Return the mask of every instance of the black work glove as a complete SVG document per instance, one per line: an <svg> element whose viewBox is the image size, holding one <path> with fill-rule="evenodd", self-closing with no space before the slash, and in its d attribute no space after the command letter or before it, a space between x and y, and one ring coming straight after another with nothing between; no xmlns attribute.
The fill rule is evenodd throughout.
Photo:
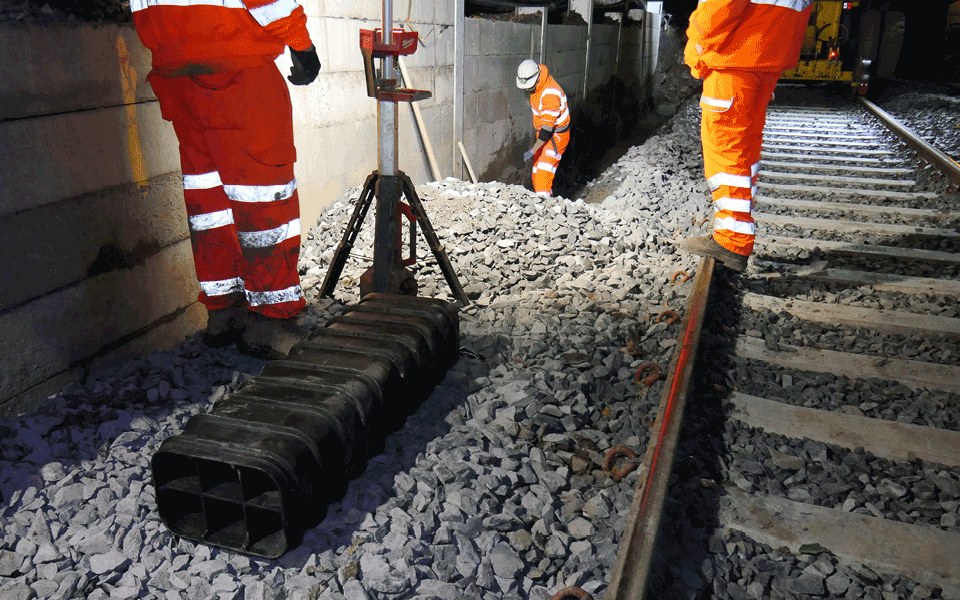
<svg viewBox="0 0 960 600"><path fill-rule="evenodd" d="M314 81L319 73L321 65L314 45L306 50L300 51L290 48L292 63L290 74L287 79L295 85L306 85Z"/></svg>

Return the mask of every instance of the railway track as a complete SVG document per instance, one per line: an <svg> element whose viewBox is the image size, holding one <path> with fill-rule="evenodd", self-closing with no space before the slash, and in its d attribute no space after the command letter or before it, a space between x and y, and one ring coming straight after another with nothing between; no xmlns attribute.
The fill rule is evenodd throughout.
<svg viewBox="0 0 960 600"><path fill-rule="evenodd" d="M759 195L754 202L759 244L747 270L741 277L703 260L693 286L680 336L607 598L658 597L663 590L697 590L704 573L723 568L723 577L714 577L713 597L750 598L824 597L915 598L960 597L960 228L957 165L912 137L869 102L824 108L770 105L766 126Z"/></svg>

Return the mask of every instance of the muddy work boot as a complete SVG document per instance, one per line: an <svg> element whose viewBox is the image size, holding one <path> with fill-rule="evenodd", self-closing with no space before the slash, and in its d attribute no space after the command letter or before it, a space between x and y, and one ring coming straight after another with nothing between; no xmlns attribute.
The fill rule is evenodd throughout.
<svg viewBox="0 0 960 600"><path fill-rule="evenodd" d="M247 307L231 307L222 309L208 311L208 323L202 338L203 343L209 347L216 348L222 348L238 342L240 338L247 312Z"/></svg>
<svg viewBox="0 0 960 600"><path fill-rule="evenodd" d="M270 318L258 313L249 312L238 348L241 353L257 358L268 360L274 360L286 357L294 345L307 338L309 333L296 317L285 319Z"/></svg>
<svg viewBox="0 0 960 600"><path fill-rule="evenodd" d="M711 235L705 235L686 239L679 246L680 249L700 256L713 258L720 261L726 266L731 269L742 273L747 267L748 256L741 255L722 247Z"/></svg>

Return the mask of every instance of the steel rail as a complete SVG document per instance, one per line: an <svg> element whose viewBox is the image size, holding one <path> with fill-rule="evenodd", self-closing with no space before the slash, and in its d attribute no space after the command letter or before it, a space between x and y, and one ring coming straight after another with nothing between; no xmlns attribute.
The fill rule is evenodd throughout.
<svg viewBox="0 0 960 600"><path fill-rule="evenodd" d="M704 258L695 278L693 292L688 300L686 313L653 428L656 437L651 436L641 468L641 474L619 547L617 559L606 594L606 600L642 600L645 596L677 446L683 414L700 339L715 262L713 258Z"/></svg>
<svg viewBox="0 0 960 600"><path fill-rule="evenodd" d="M922 158L935 166L949 178L955 185L960 185L960 164L916 134L904 124L872 102L862 97L858 97L859 103L885 124L887 128L914 150L918 152Z"/></svg>

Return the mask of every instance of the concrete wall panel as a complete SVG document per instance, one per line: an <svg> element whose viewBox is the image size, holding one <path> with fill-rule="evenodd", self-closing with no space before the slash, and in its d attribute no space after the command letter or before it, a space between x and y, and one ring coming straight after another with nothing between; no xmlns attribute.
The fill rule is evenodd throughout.
<svg viewBox="0 0 960 600"><path fill-rule="evenodd" d="M183 241L168 247L134 268L113 271L63 289L0 315L0 339L7 340L5 346L16 340L18 351L7 355L0 365L0 398L11 398L37 385L96 353L106 345L195 303L198 293L189 241Z"/></svg>
<svg viewBox="0 0 960 600"><path fill-rule="evenodd" d="M171 125L160 118L158 103L151 102L130 107L118 107L49 116L41 118L0 122L0 164L6 165L0 172L0 194L4 199L1 213L6 214L27 210L66 198L70 198L135 181L137 172L142 173L144 180L179 169L178 143ZM133 109L133 124L128 121Z"/></svg>
<svg viewBox="0 0 960 600"><path fill-rule="evenodd" d="M142 84L150 68L151 55L144 50L132 25L107 25L96 29L66 25L41 25L0 23L0 82L0 116L9 119L109 106L152 99L152 89Z"/></svg>
<svg viewBox="0 0 960 600"><path fill-rule="evenodd" d="M180 174L168 174L154 179L142 186L131 184L112 188L78 198L52 204L6 217L0 232L0 269L6 282L19 283L0 287L0 312L63 287L75 284L93 274L142 263L147 257L165 247L188 237Z"/></svg>
<svg viewBox="0 0 960 600"><path fill-rule="evenodd" d="M318 0L320 16L336 19L382 20L382 2L377 0ZM394 16L398 21L399 13L394 2Z"/></svg>

